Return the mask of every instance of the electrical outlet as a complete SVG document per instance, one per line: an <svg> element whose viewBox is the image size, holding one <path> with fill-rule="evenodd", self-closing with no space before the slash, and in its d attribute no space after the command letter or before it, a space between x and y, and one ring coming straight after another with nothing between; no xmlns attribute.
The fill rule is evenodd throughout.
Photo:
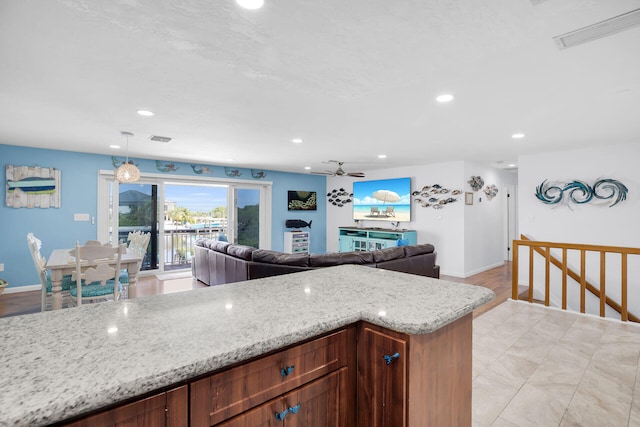
<svg viewBox="0 0 640 427"><path fill-rule="evenodd" d="M4 271L4 264L2 263L0 263L0 272Z"/></svg>

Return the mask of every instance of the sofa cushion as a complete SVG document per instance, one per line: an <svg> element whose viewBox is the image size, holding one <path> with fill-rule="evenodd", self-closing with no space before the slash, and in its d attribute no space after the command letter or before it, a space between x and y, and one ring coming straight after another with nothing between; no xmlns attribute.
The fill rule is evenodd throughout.
<svg viewBox="0 0 640 427"><path fill-rule="evenodd" d="M404 248L405 256L410 257L422 254L429 253L433 253L435 249L432 244L422 244L420 245L406 246L402 248Z"/></svg>
<svg viewBox="0 0 640 427"><path fill-rule="evenodd" d="M208 248L214 251L222 253L227 253L227 248L231 245L229 242L225 242L213 240L209 240L206 245Z"/></svg>
<svg viewBox="0 0 640 427"><path fill-rule="evenodd" d="M373 257L374 262L382 262L400 258L403 258L405 255L404 247L400 247L396 246L396 247L385 248L385 249L373 251L371 253Z"/></svg>
<svg viewBox="0 0 640 427"><path fill-rule="evenodd" d="M373 263L373 257L371 252L345 252L343 253L315 254L309 255L309 265L313 267L323 267L347 264L364 264Z"/></svg>
<svg viewBox="0 0 640 427"><path fill-rule="evenodd" d="M250 261L252 258L252 252L258 249L250 246L233 244L229 244L226 248L227 252L226 253L234 257ZM223 242L215 242L218 243L225 243Z"/></svg>
<svg viewBox="0 0 640 427"><path fill-rule="evenodd" d="M269 250L257 249L252 254L252 261L257 262L275 264L295 266L309 266L309 254L290 254Z"/></svg>

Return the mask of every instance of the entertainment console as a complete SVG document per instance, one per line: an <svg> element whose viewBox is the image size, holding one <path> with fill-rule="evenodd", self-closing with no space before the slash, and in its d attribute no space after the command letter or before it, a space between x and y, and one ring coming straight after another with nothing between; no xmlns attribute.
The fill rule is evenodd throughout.
<svg viewBox="0 0 640 427"><path fill-rule="evenodd" d="M383 249L395 246L398 246L398 241L403 240L406 245L417 245L417 234L415 230L400 230L377 228L339 227L339 252L366 251L370 251Z"/></svg>

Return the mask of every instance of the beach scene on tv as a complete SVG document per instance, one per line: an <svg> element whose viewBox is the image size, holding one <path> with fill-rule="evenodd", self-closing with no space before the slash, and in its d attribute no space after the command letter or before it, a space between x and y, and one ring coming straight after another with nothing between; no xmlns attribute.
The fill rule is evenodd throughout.
<svg viewBox="0 0 640 427"><path fill-rule="evenodd" d="M407 222L411 220L411 185L410 178L397 178L391 179L365 181L357 181L353 183L353 220L373 220L397 222L398 221L405 221Z"/></svg>

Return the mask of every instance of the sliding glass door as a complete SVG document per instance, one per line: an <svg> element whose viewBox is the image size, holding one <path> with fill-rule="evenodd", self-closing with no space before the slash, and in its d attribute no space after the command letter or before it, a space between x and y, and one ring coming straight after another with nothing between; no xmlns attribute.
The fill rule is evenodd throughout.
<svg viewBox="0 0 640 427"><path fill-rule="evenodd" d="M170 181L164 176L156 174L144 174L139 182L128 184L120 184L113 181L112 171L101 171L99 183L98 230L98 241L127 242L128 233L137 230L151 233L149 246L141 270L162 271L190 269L196 240L202 237L224 240L266 249L271 248L271 183L256 184L240 180L202 179L172 176Z"/></svg>
<svg viewBox="0 0 640 427"><path fill-rule="evenodd" d="M146 233L150 233L150 238L146 253L141 266L141 270L154 270L158 268L158 239L159 235L158 214L158 185L154 184L137 182L133 184L120 184L118 187L118 196L117 241L121 243L126 243L130 232L140 231Z"/></svg>

